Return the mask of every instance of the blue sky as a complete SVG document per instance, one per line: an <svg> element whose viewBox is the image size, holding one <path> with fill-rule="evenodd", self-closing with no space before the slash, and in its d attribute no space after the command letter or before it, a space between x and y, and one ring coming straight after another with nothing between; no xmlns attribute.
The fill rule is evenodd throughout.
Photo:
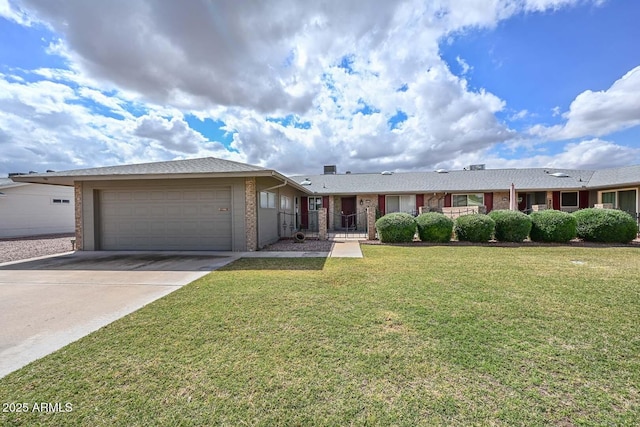
<svg viewBox="0 0 640 427"><path fill-rule="evenodd" d="M338 164L338 171L354 171L460 169L473 163L485 163L488 168L528 167L604 168L640 163L640 47L640 28L634 21L640 14L640 2L629 0L501 0L490 6L469 0L417 1L396 2L372 1L365 9L359 1L300 2L286 7L277 0L257 7L235 1L177 3L133 0L124 5L71 0L56 6L41 0L0 0L0 177L10 172L53 169L60 170L117 164L213 156L260 165L291 174L320 173L323 164Z"/></svg>

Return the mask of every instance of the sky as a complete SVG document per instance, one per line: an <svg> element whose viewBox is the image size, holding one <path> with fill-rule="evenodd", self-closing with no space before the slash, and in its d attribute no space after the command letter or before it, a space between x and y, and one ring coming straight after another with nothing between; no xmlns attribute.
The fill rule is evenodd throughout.
<svg viewBox="0 0 640 427"><path fill-rule="evenodd" d="M640 2L636 0L335 0L318 1L158 0L0 0L0 177L15 172L62 170L212 156L271 168L285 174L321 174L325 165L337 165L338 172L423 171L463 168L476 163L491 168L557 167L595 169L640 164Z"/></svg>

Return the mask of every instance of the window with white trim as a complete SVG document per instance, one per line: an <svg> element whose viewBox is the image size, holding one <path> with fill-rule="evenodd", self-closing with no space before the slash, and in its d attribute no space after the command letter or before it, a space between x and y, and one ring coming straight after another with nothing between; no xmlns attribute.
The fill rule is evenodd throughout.
<svg viewBox="0 0 640 427"><path fill-rule="evenodd" d="M275 209L276 207L276 197L275 193L268 192L264 191L260 192L260 208L271 209Z"/></svg>
<svg viewBox="0 0 640 427"><path fill-rule="evenodd" d="M385 213L402 212L414 214L416 209L415 195L387 195L385 203Z"/></svg>
<svg viewBox="0 0 640 427"><path fill-rule="evenodd" d="M315 211L319 210L323 207L322 202L322 197L309 197L308 199L308 203L309 211Z"/></svg>
<svg viewBox="0 0 640 427"><path fill-rule="evenodd" d="M634 188L626 188L622 189L611 190L599 192L599 197L600 203L611 203L615 209L619 209L634 214L638 212L637 197L637 190Z"/></svg>
<svg viewBox="0 0 640 427"><path fill-rule="evenodd" d="M612 191L610 192L602 192L601 195L601 199L603 204L611 204L614 208L618 205L616 205L617 192L616 191Z"/></svg>
<svg viewBox="0 0 640 427"><path fill-rule="evenodd" d="M291 208L291 198L287 196L281 196L280 201L280 209L286 211L290 210Z"/></svg>
<svg viewBox="0 0 640 427"><path fill-rule="evenodd" d="M578 192L561 192L561 209L567 208L572 209L578 209L579 203Z"/></svg>
<svg viewBox="0 0 640 427"><path fill-rule="evenodd" d="M452 195L452 206L455 207L480 206L484 206L484 193L476 193L474 194L456 194Z"/></svg>
<svg viewBox="0 0 640 427"><path fill-rule="evenodd" d="M56 198L52 199L52 204L63 205L68 205L70 204L70 200L68 199L67 199Z"/></svg>

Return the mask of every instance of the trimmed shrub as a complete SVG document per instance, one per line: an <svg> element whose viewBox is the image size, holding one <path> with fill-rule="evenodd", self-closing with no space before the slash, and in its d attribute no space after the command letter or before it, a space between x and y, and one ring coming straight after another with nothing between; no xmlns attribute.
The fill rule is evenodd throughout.
<svg viewBox="0 0 640 427"><path fill-rule="evenodd" d="M425 242L445 243L451 241L452 232L454 223L452 219L441 213L434 212L420 214L416 219L418 234L421 240Z"/></svg>
<svg viewBox="0 0 640 427"><path fill-rule="evenodd" d="M455 221L454 229L457 236L458 240L462 241L477 242L487 242L492 238L495 228L495 221L485 214L472 214L458 217Z"/></svg>
<svg viewBox="0 0 640 427"><path fill-rule="evenodd" d="M528 237L532 227L532 222L530 217L522 212L507 210L496 210L489 213L489 215L495 222L495 239L502 242L521 242Z"/></svg>
<svg viewBox="0 0 640 427"><path fill-rule="evenodd" d="M397 243L412 242L416 231L416 222L413 216L406 213L390 213L377 220L375 224L381 242L390 243Z"/></svg>
<svg viewBox="0 0 640 427"><path fill-rule="evenodd" d="M577 236L576 223L575 217L568 213L556 210L543 210L545 211L534 212L529 215L532 221L532 228L530 234L531 240L538 242L545 242L566 243Z"/></svg>
<svg viewBox="0 0 640 427"><path fill-rule="evenodd" d="M612 209L600 209L590 208L577 211L572 214L576 220L577 224L577 236L587 241L593 242L612 243L627 243L633 240L637 236L638 228L636 221L631 215L623 211Z"/></svg>

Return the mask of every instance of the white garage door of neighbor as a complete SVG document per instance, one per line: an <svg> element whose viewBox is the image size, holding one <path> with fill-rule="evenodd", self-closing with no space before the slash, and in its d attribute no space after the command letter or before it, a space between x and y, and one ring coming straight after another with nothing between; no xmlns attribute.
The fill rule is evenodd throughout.
<svg viewBox="0 0 640 427"><path fill-rule="evenodd" d="M100 196L100 249L105 250L222 250L227 251L232 249L232 224L231 187L210 187L187 189L162 189L102 190Z"/></svg>

